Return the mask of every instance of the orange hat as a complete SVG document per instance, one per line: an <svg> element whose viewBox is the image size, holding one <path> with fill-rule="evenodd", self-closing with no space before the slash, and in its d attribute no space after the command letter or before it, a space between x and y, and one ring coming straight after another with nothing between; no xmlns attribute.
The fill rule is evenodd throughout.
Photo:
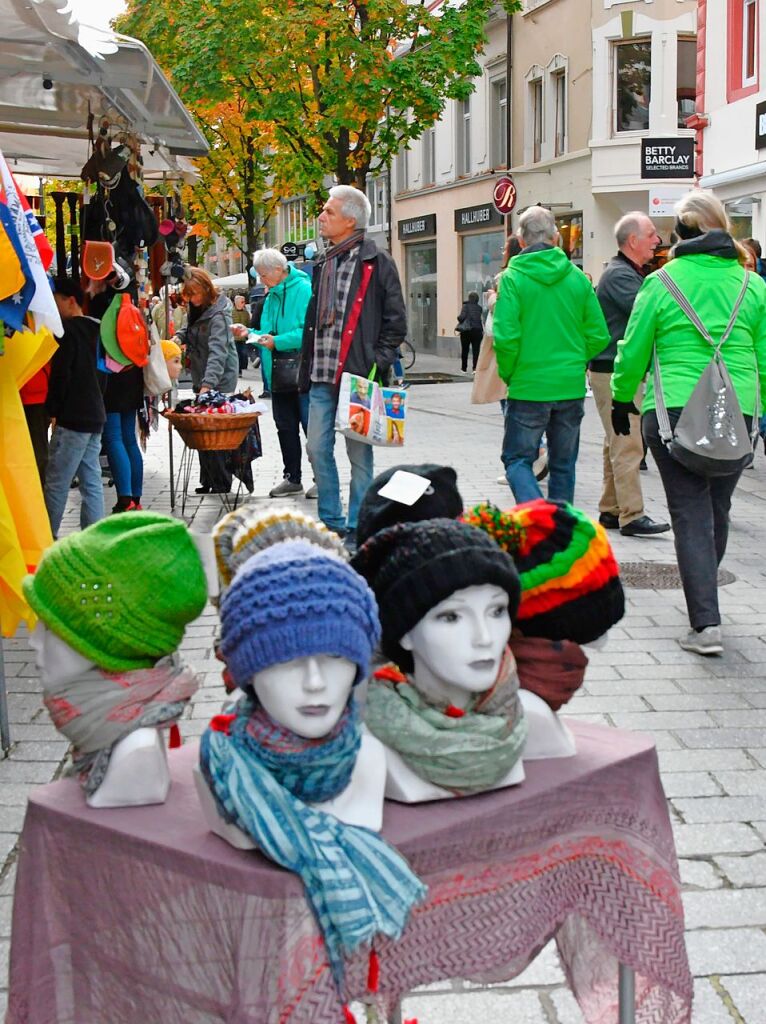
<svg viewBox="0 0 766 1024"><path fill-rule="evenodd" d="M137 366L144 367L148 361L149 351L149 338L147 328L142 315L132 302L129 294L123 293L121 297L121 303L117 314L116 329L118 345L125 357L129 359Z"/></svg>
<svg viewBox="0 0 766 1024"><path fill-rule="evenodd" d="M103 280L113 272L114 260L114 250L111 243L100 241L85 241L82 257L82 270L87 277L93 280Z"/></svg>
<svg viewBox="0 0 766 1024"><path fill-rule="evenodd" d="M163 340L160 342L165 360L175 357L180 357L182 353L180 346L175 342L171 340Z"/></svg>

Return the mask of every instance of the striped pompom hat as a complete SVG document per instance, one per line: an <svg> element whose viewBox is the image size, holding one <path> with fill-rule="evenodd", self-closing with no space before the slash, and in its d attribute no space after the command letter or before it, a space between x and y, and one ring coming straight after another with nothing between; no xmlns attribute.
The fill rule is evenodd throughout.
<svg viewBox="0 0 766 1024"><path fill-rule="evenodd" d="M537 499L516 506L505 512L489 504L477 505L464 513L462 520L484 530L512 555L519 573L522 591L520 605L514 624L526 636L589 643L601 636L621 619L624 613L624 594L619 575L619 569L604 528L580 510L567 503Z"/></svg>

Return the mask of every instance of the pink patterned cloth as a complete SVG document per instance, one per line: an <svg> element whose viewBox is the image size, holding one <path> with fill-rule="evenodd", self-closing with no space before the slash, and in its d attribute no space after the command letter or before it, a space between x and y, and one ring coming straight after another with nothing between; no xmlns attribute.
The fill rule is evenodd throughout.
<svg viewBox="0 0 766 1024"><path fill-rule="evenodd" d="M337 1024L342 1014L319 933L294 875L276 868L258 853L237 851L206 831L190 775L197 748L189 745L170 754L173 785L165 806L102 811L88 809L72 781L39 788L30 800L22 838L14 908L8 1024L162 1021L166 1024ZM676 855L653 743L648 737L592 725L572 723L578 754L573 758L528 763L523 785L469 798L410 806L386 803L383 835L397 846L429 888L428 901L415 909L400 942L380 942L380 991L390 1007L417 986L449 978L502 982L521 972L551 936L555 937L563 967L588 1024L614 1024L617 1018L617 961L636 969L636 1024L690 1024L692 981L687 960ZM362 952L348 962L347 980L352 998L366 992L367 956Z"/></svg>

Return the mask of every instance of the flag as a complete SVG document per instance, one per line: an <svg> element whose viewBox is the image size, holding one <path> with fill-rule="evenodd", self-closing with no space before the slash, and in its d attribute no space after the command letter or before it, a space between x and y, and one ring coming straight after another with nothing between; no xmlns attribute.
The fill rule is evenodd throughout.
<svg viewBox="0 0 766 1024"><path fill-rule="evenodd" d="M54 259L53 249L48 240L28 201L26 196L19 187L15 178L11 173L11 179L15 187L23 209L44 270L48 271Z"/></svg>
<svg viewBox="0 0 766 1024"><path fill-rule="evenodd" d="M6 198L0 180L0 235L3 239L0 243L0 250L12 253L12 259L0 264L0 294L5 293L5 297L0 302L0 320L16 331L24 330L26 315L35 290L35 284L32 278L31 271L15 227L14 220L6 202Z"/></svg>

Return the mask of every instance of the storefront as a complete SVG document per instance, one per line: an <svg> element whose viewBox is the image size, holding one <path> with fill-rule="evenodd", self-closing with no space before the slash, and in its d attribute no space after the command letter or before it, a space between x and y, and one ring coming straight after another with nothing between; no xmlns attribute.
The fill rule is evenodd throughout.
<svg viewBox="0 0 766 1024"><path fill-rule="evenodd" d="M465 300L470 292L476 292L483 308L487 308L487 293L494 285L494 279L501 269L505 235L504 218L491 203L454 210L454 230L460 235L461 299Z"/></svg>
<svg viewBox="0 0 766 1024"><path fill-rule="evenodd" d="M583 269L583 215L581 211L560 216L556 216L556 226L560 236L560 244L570 260L581 269Z"/></svg>
<svg viewBox="0 0 766 1024"><path fill-rule="evenodd" d="M403 243L405 258L405 299L407 307L410 339L416 350L427 350L435 347L437 331L437 267L436 214L427 214L397 222L398 239Z"/></svg>

